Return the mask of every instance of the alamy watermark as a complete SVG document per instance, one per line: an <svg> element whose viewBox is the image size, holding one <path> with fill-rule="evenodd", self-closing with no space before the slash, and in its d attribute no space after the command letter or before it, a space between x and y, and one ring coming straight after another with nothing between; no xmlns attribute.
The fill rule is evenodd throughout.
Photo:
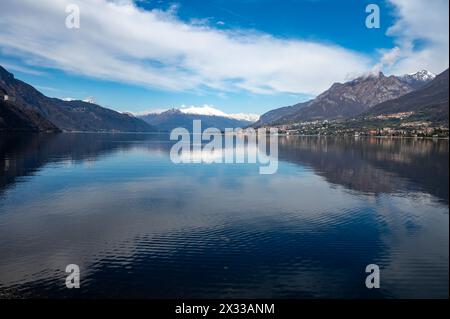
<svg viewBox="0 0 450 319"><path fill-rule="evenodd" d="M366 17L365 24L367 28L372 29L372 28L379 29L380 27L380 9L378 5L374 4L370 4L366 6L366 13L370 14Z"/></svg>
<svg viewBox="0 0 450 319"><path fill-rule="evenodd" d="M365 272L370 274L366 277L365 284L368 289L378 288L376 289L380 288L380 270L378 265L374 264L370 264L366 266Z"/></svg>
<svg viewBox="0 0 450 319"><path fill-rule="evenodd" d="M69 274L66 278L66 282L65 280L66 287L70 289L75 288L80 288L80 269L78 265L74 264L69 264L68 266L67 264L65 271Z"/></svg>
<svg viewBox="0 0 450 319"><path fill-rule="evenodd" d="M76 4L70 4L66 6L65 11L68 15L66 16L65 23L66 28L71 29L79 29L80 27L80 9L78 5Z"/></svg>
<svg viewBox="0 0 450 319"><path fill-rule="evenodd" d="M172 162L176 164L183 163L202 163L209 164L213 163L228 164L257 163L261 164L259 168L259 174L275 174L278 169L278 129L272 128L268 130L261 128L257 130L250 128L245 129L235 128L226 128L223 132L216 128L208 128L202 131L201 120L194 120L192 133L185 128L176 128L171 131L170 136L171 140L179 141L173 145L170 151L170 158Z"/></svg>

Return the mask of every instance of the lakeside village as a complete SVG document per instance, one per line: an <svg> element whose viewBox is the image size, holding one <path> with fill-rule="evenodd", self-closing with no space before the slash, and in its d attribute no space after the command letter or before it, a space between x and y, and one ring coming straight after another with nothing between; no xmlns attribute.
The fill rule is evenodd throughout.
<svg viewBox="0 0 450 319"><path fill-rule="evenodd" d="M277 128L280 135L306 135L329 136L372 136L395 137L416 137L449 138L449 128L448 123L444 124L435 124L430 121L424 120L407 120L415 113L411 112L402 112L393 114L373 116L361 118L345 120L329 120L302 122L279 125L263 126L268 133L271 128Z"/></svg>

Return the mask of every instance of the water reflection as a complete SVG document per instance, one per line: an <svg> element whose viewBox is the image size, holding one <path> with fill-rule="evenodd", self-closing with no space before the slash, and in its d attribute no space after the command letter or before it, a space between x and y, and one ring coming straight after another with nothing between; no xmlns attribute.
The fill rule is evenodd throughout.
<svg viewBox="0 0 450 319"><path fill-rule="evenodd" d="M331 183L341 185L352 190L376 194L419 191L423 191L435 196L448 205L448 186L449 182L448 149L449 145L448 140L368 138L322 138L300 137L281 137L280 142L280 158L289 161L312 167L317 173L324 177Z"/></svg>
<svg viewBox="0 0 450 319"><path fill-rule="evenodd" d="M7 297L215 297L448 297L448 141L417 140L331 139L280 137L280 166L277 175L258 175L258 164L222 165L171 164L168 154L172 142L164 135L116 134L61 134L57 135L10 136L1 138L0 164L3 172L0 188L0 296ZM82 288L76 291L64 289L65 264L78 263L82 270ZM365 265L375 262L382 268L382 289L375 291L364 288Z"/></svg>

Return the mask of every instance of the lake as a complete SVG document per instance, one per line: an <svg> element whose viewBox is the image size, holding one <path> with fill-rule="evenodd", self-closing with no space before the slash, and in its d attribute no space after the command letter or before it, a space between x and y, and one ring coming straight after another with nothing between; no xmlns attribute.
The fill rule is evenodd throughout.
<svg viewBox="0 0 450 319"><path fill-rule="evenodd" d="M173 164L168 155L174 142L164 134L8 134L0 137L0 298L73 298L437 298L448 298L449 210L449 140L300 137L280 135L278 172L272 175L259 175L260 164ZM80 268L81 288L68 290L65 285L67 264L77 264ZM365 267L376 263L380 269L380 289L367 289Z"/></svg>

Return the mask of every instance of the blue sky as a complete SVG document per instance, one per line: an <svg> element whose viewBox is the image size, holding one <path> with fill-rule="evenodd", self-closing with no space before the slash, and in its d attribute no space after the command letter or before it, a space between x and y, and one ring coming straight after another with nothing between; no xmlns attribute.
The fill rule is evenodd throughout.
<svg viewBox="0 0 450 319"><path fill-rule="evenodd" d="M195 0L161 1L104 0L52 1L6 0L0 16L0 63L21 79L33 85L48 96L83 99L91 95L99 104L121 111L143 112L147 110L192 105L211 105L228 113L262 113L277 107L294 104L315 96L335 82L340 82L373 70L382 70L387 73L409 73L425 68L438 73L448 66L448 0L394 0L378 1L349 0L343 1L321 0ZM65 5L75 3L80 6L81 29L68 29L64 27ZM369 29L365 27L366 7L370 3L377 3L381 10L381 29Z"/></svg>
<svg viewBox="0 0 450 319"><path fill-rule="evenodd" d="M391 47L394 39L385 35L388 26L393 25L392 6L384 1L361 0L240 0L185 0L174 2L143 1L136 3L142 8L151 9L156 6L167 9L171 3L179 4L178 15L182 20L189 22L193 19L209 19L210 23L214 23L222 28L229 29L238 28L255 29L281 37L290 38L297 38L334 43L352 49L369 53L373 53L374 49L382 47ZM367 15L365 11L366 6L373 3L378 4L383 14L383 22L380 29L366 29L365 24L365 19Z"/></svg>

